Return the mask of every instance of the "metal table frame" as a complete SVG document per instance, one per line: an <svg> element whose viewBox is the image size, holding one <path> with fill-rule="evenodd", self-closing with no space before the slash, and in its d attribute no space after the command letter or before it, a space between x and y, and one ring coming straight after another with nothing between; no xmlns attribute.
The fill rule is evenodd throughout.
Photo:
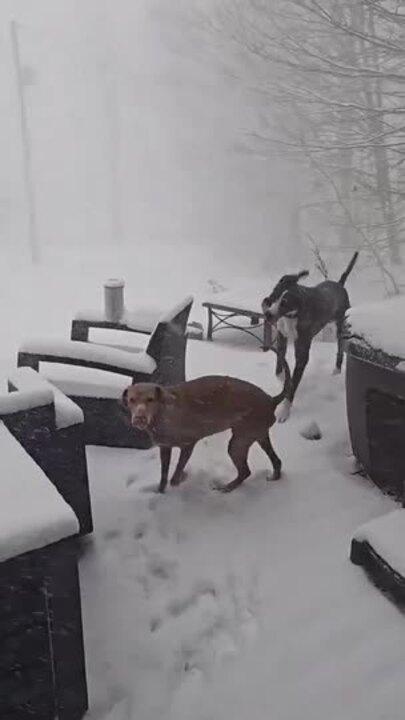
<svg viewBox="0 0 405 720"><path fill-rule="evenodd" d="M202 306L208 309L208 319L207 340L212 342L214 332L230 328L239 330L251 336L260 342L264 351L268 350L272 344L273 338L272 326L265 319L263 313L257 311L244 309L233 306L212 302L204 302ZM250 326L237 324L230 321L238 317L246 317L250 319ZM263 329L259 336L252 328L257 330Z"/></svg>

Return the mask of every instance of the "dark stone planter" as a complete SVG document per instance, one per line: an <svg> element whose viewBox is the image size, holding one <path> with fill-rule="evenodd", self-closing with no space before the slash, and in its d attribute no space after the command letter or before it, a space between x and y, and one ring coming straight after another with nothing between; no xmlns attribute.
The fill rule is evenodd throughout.
<svg viewBox="0 0 405 720"><path fill-rule="evenodd" d="M0 717L5 720L81 720L88 707L77 556L76 538L71 538L0 563Z"/></svg>
<svg viewBox="0 0 405 720"><path fill-rule="evenodd" d="M399 359L352 342L349 346L346 369L346 392L348 421L353 453L368 476L384 491L392 495L399 500L404 500L405 458L405 373L394 369Z"/></svg>

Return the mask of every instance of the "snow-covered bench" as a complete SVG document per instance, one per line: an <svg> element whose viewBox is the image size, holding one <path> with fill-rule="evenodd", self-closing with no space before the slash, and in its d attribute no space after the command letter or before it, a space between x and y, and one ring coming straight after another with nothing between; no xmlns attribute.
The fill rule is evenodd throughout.
<svg viewBox="0 0 405 720"><path fill-rule="evenodd" d="M347 414L351 441L354 454L367 475L381 488L400 499L404 498L405 460L405 374L402 359L405 355L405 336L403 325L399 320L405 313L405 298L400 297L374 304L351 309L348 316L348 323L350 339L347 350L346 382Z"/></svg>
<svg viewBox="0 0 405 720"><path fill-rule="evenodd" d="M405 605L405 509L399 509L373 520L360 527L355 533L352 540L350 557L353 563L364 567L371 578L380 589L388 593L401 605Z"/></svg>
<svg viewBox="0 0 405 720"><path fill-rule="evenodd" d="M82 718L88 707L77 558L77 535L80 526L75 514L43 472L8 429L4 423L0 421L0 450L2 461L0 488L0 717L5 720L28 720L32 718L70 720ZM45 392L15 393L9 396L10 410L29 413L52 402L52 394ZM4 412L6 403L2 398Z"/></svg>
<svg viewBox="0 0 405 720"><path fill-rule="evenodd" d="M146 433L131 428L127 415L118 402L126 386L135 382L155 382L165 385L175 384L185 380L185 357L187 337L185 330L193 299L187 299L174 308L161 319L150 337L146 350L130 351L90 342L66 340L41 339L28 341L21 345L18 355L18 366L27 366L37 370L40 366L48 379L83 409L85 421L84 426L86 444L103 445L115 447L150 448L150 439ZM46 362L47 368L42 367Z"/></svg>
<svg viewBox="0 0 405 720"><path fill-rule="evenodd" d="M8 379L9 396L0 396L0 415L9 429L44 472L65 500L72 508L78 517L81 534L91 533L93 527L83 428L84 418L81 408L34 370L28 367L21 367L13 372ZM30 410L18 410L20 399L27 395L31 397L49 397L48 402ZM17 403L15 408L12 403Z"/></svg>

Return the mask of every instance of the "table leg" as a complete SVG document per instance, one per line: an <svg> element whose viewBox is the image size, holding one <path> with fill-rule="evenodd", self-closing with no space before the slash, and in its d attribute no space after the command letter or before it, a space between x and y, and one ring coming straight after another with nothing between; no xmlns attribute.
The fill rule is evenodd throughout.
<svg viewBox="0 0 405 720"><path fill-rule="evenodd" d="M269 350L269 349L273 343L273 328L272 324L265 320L264 319L263 328L263 350L265 351Z"/></svg>
<svg viewBox="0 0 405 720"><path fill-rule="evenodd" d="M213 320L212 309L208 307L208 325L207 336L207 340L212 341L213 329Z"/></svg>
<svg viewBox="0 0 405 720"><path fill-rule="evenodd" d="M71 340L87 342L89 333L89 326L87 322L78 320L73 320L71 328Z"/></svg>

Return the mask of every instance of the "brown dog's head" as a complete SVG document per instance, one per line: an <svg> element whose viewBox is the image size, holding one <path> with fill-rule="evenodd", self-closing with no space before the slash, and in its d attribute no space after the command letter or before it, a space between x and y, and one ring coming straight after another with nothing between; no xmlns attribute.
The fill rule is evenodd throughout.
<svg viewBox="0 0 405 720"><path fill-rule="evenodd" d="M146 383L140 383L129 386L122 395L122 403L130 412L132 426L140 430L147 430L151 425L158 412L159 405L162 401L163 395L163 390L159 385Z"/></svg>

